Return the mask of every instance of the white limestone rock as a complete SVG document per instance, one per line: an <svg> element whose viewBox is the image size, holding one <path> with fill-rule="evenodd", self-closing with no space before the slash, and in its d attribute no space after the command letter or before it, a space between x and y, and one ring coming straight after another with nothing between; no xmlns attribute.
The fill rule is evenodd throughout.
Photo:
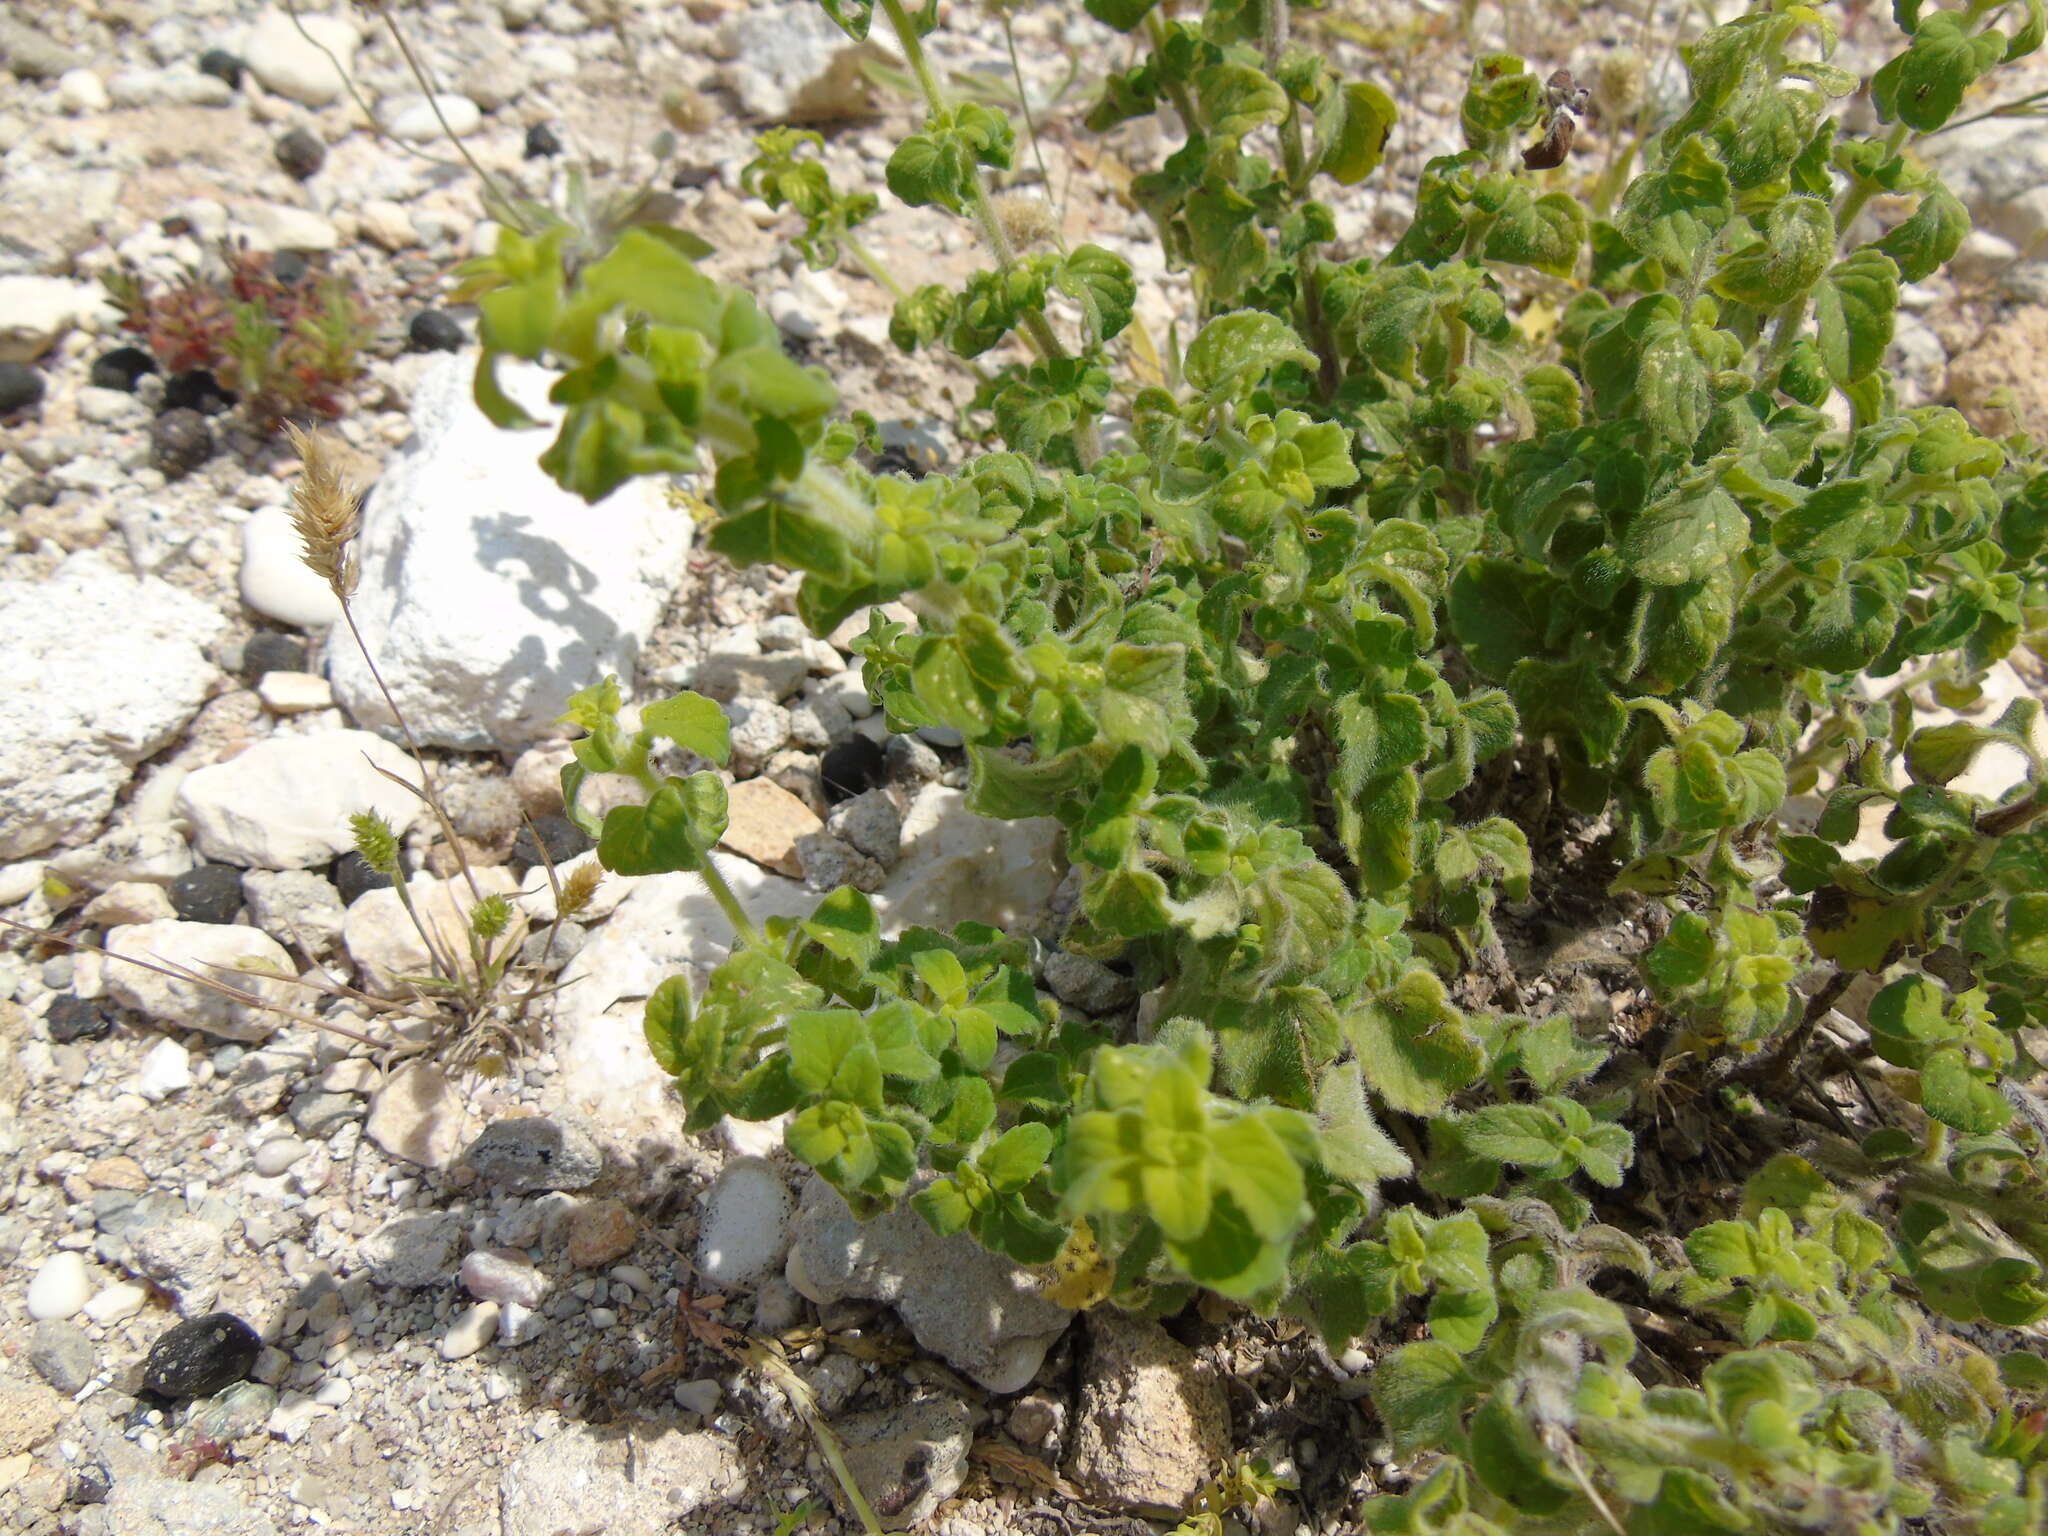
<svg viewBox="0 0 2048 1536"><path fill-rule="evenodd" d="M402 835L422 811L418 797L376 771L379 767L416 783L417 770L402 750L367 731L333 730L301 736L280 736L261 742L230 759L190 773L179 786L177 812L191 824L194 844L209 861L265 869L307 868L325 863L354 846L350 816L375 809Z"/></svg>
<svg viewBox="0 0 2048 1536"><path fill-rule="evenodd" d="M99 827L137 764L172 743L203 704L218 672L203 651L225 622L214 608L158 579L124 576L93 550L74 554L46 581L0 581L0 859L20 858L61 842L79 842Z"/></svg>
<svg viewBox="0 0 2048 1536"><path fill-rule="evenodd" d="M289 976L297 974L285 949L254 928L224 924L164 920L110 930L105 945L110 957L102 966L103 987L114 1000L159 1022L180 1029L194 1029L233 1041L261 1041L275 1032L283 1020L256 1004L230 1000L190 979L125 961L158 961L216 979L279 1006L297 1005L296 988L287 982L250 973L243 968L253 964Z"/></svg>
<svg viewBox="0 0 2048 1536"><path fill-rule="evenodd" d="M414 731L424 743L468 749L519 749L557 736L570 694L614 672L627 678L667 601L690 541L690 521L669 505L658 477L638 478L594 507L557 486L536 464L554 429L507 432L492 426L472 402L473 354L450 354L426 367L413 405L414 439L390 462L365 513L355 618ZM329 664L338 700L354 719L377 730L395 730L389 708L361 656L352 648L336 648ZM544 399L553 375L526 365L501 370L501 383L539 420L555 415Z"/></svg>

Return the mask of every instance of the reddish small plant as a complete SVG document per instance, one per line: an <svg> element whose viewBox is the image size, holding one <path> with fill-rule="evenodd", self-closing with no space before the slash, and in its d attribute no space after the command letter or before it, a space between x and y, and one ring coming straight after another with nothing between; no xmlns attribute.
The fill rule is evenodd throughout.
<svg viewBox="0 0 2048 1536"><path fill-rule="evenodd" d="M212 369L223 385L239 393L250 419L263 431L273 431L285 420L312 415L334 418L343 412L342 390L362 372L358 353L368 331L362 301L345 279L311 268L288 281L278 274L270 255L243 250L227 253L227 275L216 280L189 274L175 285L151 291L131 269L110 275L105 286L124 315L124 328L139 334L161 366L172 373L198 368Z"/></svg>
<svg viewBox="0 0 2048 1536"><path fill-rule="evenodd" d="M211 1465L233 1465L238 1459L230 1445L203 1431L194 1429L186 1439L172 1446L167 1455L167 1464L170 1471L190 1482L204 1467Z"/></svg>

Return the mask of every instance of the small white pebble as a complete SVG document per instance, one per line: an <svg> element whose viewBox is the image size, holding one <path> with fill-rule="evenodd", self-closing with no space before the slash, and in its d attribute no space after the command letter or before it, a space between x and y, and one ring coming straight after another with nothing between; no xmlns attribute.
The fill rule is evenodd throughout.
<svg viewBox="0 0 2048 1536"><path fill-rule="evenodd" d="M140 1313L148 1302L149 1287L137 1282L117 1282L102 1289L85 1304L84 1313L92 1322L104 1326L132 1317Z"/></svg>
<svg viewBox="0 0 2048 1536"><path fill-rule="evenodd" d="M593 1327L601 1329L609 1329L617 1326L618 1320L617 1312L608 1307L594 1307L587 1311L586 1316Z"/></svg>
<svg viewBox="0 0 2048 1536"><path fill-rule="evenodd" d="M345 1406L350 1400L353 1394L353 1388L348 1380L336 1376L326 1381L314 1394L314 1401L323 1406L338 1408Z"/></svg>
<svg viewBox="0 0 2048 1536"><path fill-rule="evenodd" d="M443 1359L451 1361L467 1358L488 1344L498 1331L500 1308L496 1302L479 1302L457 1316L439 1341L438 1350Z"/></svg>
<svg viewBox="0 0 2048 1536"><path fill-rule="evenodd" d="M483 1385L486 1399L493 1404L500 1402L510 1395L513 1389L513 1383L500 1372L492 1371L485 1376Z"/></svg>
<svg viewBox="0 0 2048 1536"><path fill-rule="evenodd" d="M708 1420L716 1413L722 1397L722 1385L714 1379L706 1378L678 1383L673 1390L673 1397L678 1406Z"/></svg>
<svg viewBox="0 0 2048 1536"><path fill-rule="evenodd" d="M256 1172L263 1177L275 1177L289 1170L307 1151L307 1144L293 1137L279 1137L265 1142L256 1149L253 1160Z"/></svg>
<svg viewBox="0 0 2048 1536"><path fill-rule="evenodd" d="M83 1309L95 1292L84 1258L76 1252L61 1252L54 1255L41 1266L28 1286L26 1300L28 1314L32 1320L67 1320Z"/></svg>
<svg viewBox="0 0 2048 1536"><path fill-rule="evenodd" d="M510 1348L528 1343L543 1331L546 1325L546 1317L537 1311L511 1302L502 1308L499 1341Z"/></svg>
<svg viewBox="0 0 2048 1536"><path fill-rule="evenodd" d="M652 1277L642 1268L632 1265L620 1265L609 1271L612 1279L625 1285L638 1294L645 1295L650 1293L653 1289Z"/></svg>

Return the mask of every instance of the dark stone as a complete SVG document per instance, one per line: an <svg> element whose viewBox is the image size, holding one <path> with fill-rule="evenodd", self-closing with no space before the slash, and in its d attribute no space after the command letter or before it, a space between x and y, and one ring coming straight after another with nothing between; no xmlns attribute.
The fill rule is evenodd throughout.
<svg viewBox="0 0 2048 1536"><path fill-rule="evenodd" d="M288 287L295 286L307 277L310 265L307 256L302 252L286 250L277 252L272 258L271 269L273 276L282 284Z"/></svg>
<svg viewBox="0 0 2048 1536"><path fill-rule="evenodd" d="M523 158L530 159L552 157L561 153L563 146L551 128L545 124L533 124L526 130Z"/></svg>
<svg viewBox="0 0 2048 1536"><path fill-rule="evenodd" d="M18 481L8 490L4 499L7 509L15 511L21 511L31 507L56 504L59 493L58 489L49 479L37 476Z"/></svg>
<svg viewBox="0 0 2048 1536"><path fill-rule="evenodd" d="M309 659L308 648L304 639L274 631L260 631L251 635L244 645L242 656L242 674L252 683L272 671L304 672L307 668Z"/></svg>
<svg viewBox="0 0 2048 1536"><path fill-rule="evenodd" d="M240 90L244 66L243 60L224 49L214 48L203 53L196 64L199 72L222 80L235 90Z"/></svg>
<svg viewBox="0 0 2048 1536"><path fill-rule="evenodd" d="M170 479L176 480L202 467L214 454L216 445L206 418L197 410L184 408L165 412L157 418L151 429L152 463Z"/></svg>
<svg viewBox="0 0 2048 1536"><path fill-rule="evenodd" d="M466 340L462 327L450 316L441 310L427 309L415 313L408 325L408 342L411 350L418 352L460 351Z"/></svg>
<svg viewBox="0 0 2048 1536"><path fill-rule="evenodd" d="M944 467L944 444L930 432L906 422L893 420L880 423L876 431L881 445L880 450L867 456L869 469L878 474L899 473L913 479L921 479Z"/></svg>
<svg viewBox="0 0 2048 1536"><path fill-rule="evenodd" d="M113 1483L112 1474L103 1463L94 1460L81 1462L73 1468L67 1495L70 1504L81 1506L103 1503L109 1497Z"/></svg>
<svg viewBox="0 0 2048 1536"><path fill-rule="evenodd" d="M256 1331L231 1313L217 1312L173 1326L153 1343L144 1364L144 1384L147 1390L175 1400L209 1397L248 1377L262 1348Z"/></svg>
<svg viewBox="0 0 2048 1536"><path fill-rule="evenodd" d="M133 393L140 377L159 371L155 359L144 349L133 346L124 346L109 351L95 361L90 372L90 383L97 387Z"/></svg>
<svg viewBox="0 0 2048 1536"><path fill-rule="evenodd" d="M278 138L273 149L279 166L295 179L303 181L317 173L324 163L326 147L320 138L304 127L296 127Z"/></svg>
<svg viewBox="0 0 2048 1536"><path fill-rule="evenodd" d="M557 866L594 846L593 839L565 815L545 815L534 819L531 827L522 825L512 845L510 862L523 870L543 863L540 851L544 848L549 859Z"/></svg>
<svg viewBox="0 0 2048 1536"><path fill-rule="evenodd" d="M850 799L880 784L884 763L884 751L880 745L864 735L855 734L828 749L821 758L821 775L826 798L831 804Z"/></svg>
<svg viewBox="0 0 2048 1536"><path fill-rule="evenodd" d="M41 403L44 396L45 384L42 374L28 364L15 361L0 362L0 416Z"/></svg>
<svg viewBox="0 0 2048 1536"><path fill-rule="evenodd" d="M704 188L718 178L717 166L709 164L683 164L675 170L671 178L671 188L678 191Z"/></svg>
<svg viewBox="0 0 2048 1536"><path fill-rule="evenodd" d="M783 331L780 336L780 342L782 353L792 361L801 365L813 362L815 343L812 338L788 331Z"/></svg>
<svg viewBox="0 0 2048 1536"><path fill-rule="evenodd" d="M160 411L195 410L206 416L220 415L237 403L238 395L221 384L210 369L194 368L171 375L166 382Z"/></svg>
<svg viewBox="0 0 2048 1536"><path fill-rule="evenodd" d="M101 1038L112 1032L113 1020L98 1001L81 998L66 992L53 1000L45 1016L45 1020L52 1042L60 1044Z"/></svg>
<svg viewBox="0 0 2048 1536"><path fill-rule="evenodd" d="M339 856L333 864L330 875L339 892L344 905L351 906L364 893L371 890L391 887L394 883L391 877L372 868L358 852L352 850Z"/></svg>
<svg viewBox="0 0 2048 1536"><path fill-rule="evenodd" d="M229 865L207 864L198 866L176 877L169 883L168 891L178 916L187 921L221 924L232 923L243 905L241 870Z"/></svg>

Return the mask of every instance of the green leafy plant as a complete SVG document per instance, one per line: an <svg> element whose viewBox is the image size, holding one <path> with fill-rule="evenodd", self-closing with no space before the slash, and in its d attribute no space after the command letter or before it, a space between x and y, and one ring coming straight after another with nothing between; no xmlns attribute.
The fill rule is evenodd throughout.
<svg viewBox="0 0 2048 1536"><path fill-rule="evenodd" d="M1098 134L1169 106L1180 138L1130 189L1194 293L1186 344L1161 357L1133 331L1134 271L1103 245L1020 250L991 196L1018 148L1000 103L949 98L923 50L938 13L880 0L925 110L888 165L889 194L967 221L990 261L958 286L895 284L894 340L973 362L975 422L998 446L944 477L867 474L825 376L792 363L751 298L696 271L687 241L634 229L579 266L558 233L508 238L469 273L482 315L478 401L504 424L522 419L493 381L500 356L551 360L564 421L542 464L592 500L633 476L714 466L712 549L804 573L797 610L821 634L865 609L864 680L894 730L943 726L963 739L974 811L1058 821L1080 893L1059 944L1131 977L1149 1021L1064 1017L1039 997L1025 939L972 924L886 936L866 896L835 891L808 918L753 924L705 856L724 826L717 776L655 772L662 753L724 759L716 706L685 694L620 725L615 687L584 694L569 799L591 771L638 778L646 798L593 824L607 868L701 873L739 937L702 992L673 977L648 1002L647 1039L697 1125L789 1114L788 1145L865 1216L900 1202L1019 1261L1087 1273L1060 1296L1166 1313L1199 1288L1311 1321L1332 1344L1421 1323L1376 1369L1373 1398L1413 1486L1367 1506L1372 1530L1874 1531L1929 1515L1956 1529L2022 1532L2048 1519L2037 1368L1961 1345L1931 1319L2016 1325L2048 1308L2048 1189L2028 1032L2044 1023L2048 787L2026 703L1991 724L1914 725L1914 698L1970 704L1994 663L2048 639L2048 483L2031 442L1984 438L1951 409L1903 406L1884 365L1903 286L1938 272L1968 232L1963 206L1912 152L1987 71L2043 42L2040 5L1895 6L1896 52L1867 82L1883 131L1848 132L1833 107L1867 83L1838 65L1826 12L1778 0L1686 44L1690 100L1584 183L1570 156L1580 94L1511 56L1476 61L1459 110L1464 147L1428 163L1408 230L1383 254L1333 262L1330 194L1373 173L1397 118L1389 96L1294 41L1280 0L1088 1L1136 49L1086 116ZM1647 1005L1626 1031L1531 1009L1501 919L1577 879L1641 921ZM1706 1105L1745 1184L1661 1247L1628 1232L1667 1219L1643 1181L1673 1091ZM806 259L871 261L853 235L882 194L834 190L804 136L765 137L749 185L803 216ZM2025 775L1995 800L1963 787L1990 745L2019 748ZM1828 1022L1861 974L1880 982L1866 1032ZM825 3L856 39L878 8ZM1853 1125L1814 1074L1858 1093ZM1855 849L1874 810L1887 846Z"/></svg>

